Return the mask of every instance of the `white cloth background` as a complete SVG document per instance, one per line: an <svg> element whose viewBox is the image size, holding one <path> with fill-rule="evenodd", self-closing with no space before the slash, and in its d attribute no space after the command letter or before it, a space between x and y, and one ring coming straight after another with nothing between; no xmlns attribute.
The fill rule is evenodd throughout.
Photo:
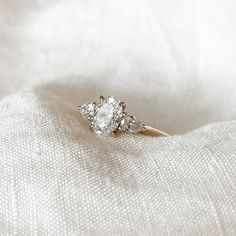
<svg viewBox="0 0 236 236"><path fill-rule="evenodd" d="M232 0L181 0L154 1L150 0L93 1L59 0L47 1L37 0L1 0L0 5L0 235L199 235L236 235L236 65L236 2ZM77 105L93 100L101 94L117 96L126 101L129 111L149 124L176 135L168 138L155 138L131 135L98 139L89 131L87 122L82 120L76 109Z"/></svg>

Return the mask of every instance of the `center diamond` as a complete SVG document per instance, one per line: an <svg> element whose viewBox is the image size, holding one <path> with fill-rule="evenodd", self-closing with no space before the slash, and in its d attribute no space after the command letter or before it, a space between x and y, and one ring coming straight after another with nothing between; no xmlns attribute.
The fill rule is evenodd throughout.
<svg viewBox="0 0 236 236"><path fill-rule="evenodd" d="M94 130L97 134L105 136L110 134L116 130L122 118L123 112L123 108L122 108L120 100L115 97L110 96L106 97L105 97L103 101L99 104L98 105L96 109L96 114L94 118L93 123L92 125Z"/></svg>

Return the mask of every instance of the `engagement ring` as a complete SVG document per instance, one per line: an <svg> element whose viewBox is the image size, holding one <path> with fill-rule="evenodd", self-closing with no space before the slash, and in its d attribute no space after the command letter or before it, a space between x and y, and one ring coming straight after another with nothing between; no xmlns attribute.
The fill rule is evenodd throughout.
<svg viewBox="0 0 236 236"><path fill-rule="evenodd" d="M144 124L138 119L134 116L130 115L125 112L126 104L117 98L113 96L109 96L105 97L100 95L100 101L98 102L87 103L81 106L79 106L79 110L82 116L91 122L90 128L97 134L102 136L106 136L112 134L117 134L122 132L131 133L140 133L145 135L154 136L168 136L168 134L164 132L146 125Z"/></svg>

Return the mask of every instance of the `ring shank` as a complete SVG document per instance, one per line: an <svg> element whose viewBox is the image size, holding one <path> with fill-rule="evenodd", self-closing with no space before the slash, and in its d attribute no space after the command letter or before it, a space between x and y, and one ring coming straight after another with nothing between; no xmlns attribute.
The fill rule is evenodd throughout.
<svg viewBox="0 0 236 236"><path fill-rule="evenodd" d="M144 130L140 132L143 134L149 136L169 136L169 134L165 133L165 132L149 126L145 125L144 126Z"/></svg>

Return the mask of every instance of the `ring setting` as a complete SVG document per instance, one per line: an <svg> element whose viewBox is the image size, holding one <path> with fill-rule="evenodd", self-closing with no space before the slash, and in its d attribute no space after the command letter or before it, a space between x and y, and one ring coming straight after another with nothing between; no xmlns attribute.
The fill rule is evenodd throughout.
<svg viewBox="0 0 236 236"><path fill-rule="evenodd" d="M130 133L141 133L154 136L158 136L162 135L167 136L166 133L148 126L144 125L139 119L134 116L130 115L129 116L125 110L126 108L126 103L121 101L117 97L113 96L101 96L98 102L85 103L81 106L79 106L79 110L82 116L91 122L90 128L99 136L107 136L111 134L115 134L123 132Z"/></svg>

